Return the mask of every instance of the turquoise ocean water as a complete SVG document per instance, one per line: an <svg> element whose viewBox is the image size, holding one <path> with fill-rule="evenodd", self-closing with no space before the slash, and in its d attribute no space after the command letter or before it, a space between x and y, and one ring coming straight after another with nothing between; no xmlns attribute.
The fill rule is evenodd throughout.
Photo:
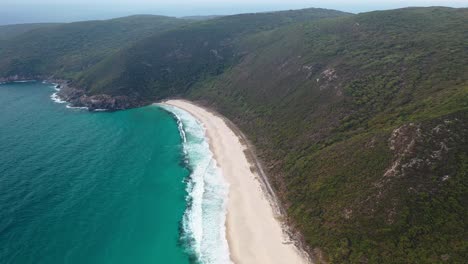
<svg viewBox="0 0 468 264"><path fill-rule="evenodd" d="M184 162L183 142L179 133L177 120L169 113L156 106L152 106L111 113L90 113L83 110L66 108L64 104L57 104L49 98L54 91L53 85L37 82L0 84L0 264L43 263L167 263L182 264L190 262L189 252L196 252L196 239L187 228L196 225L189 221L193 200L190 195L195 184L189 178L191 170ZM222 213L218 215L213 221L222 221ZM181 233L185 233L185 238L181 240ZM221 200L219 210L223 210Z"/></svg>

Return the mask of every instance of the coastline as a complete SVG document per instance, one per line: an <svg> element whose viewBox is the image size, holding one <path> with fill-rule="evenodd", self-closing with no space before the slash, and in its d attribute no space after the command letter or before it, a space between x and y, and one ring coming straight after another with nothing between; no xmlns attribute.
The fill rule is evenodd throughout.
<svg viewBox="0 0 468 264"><path fill-rule="evenodd" d="M310 263L306 253L298 248L290 239L281 221L282 211L258 161L251 150L247 141L241 132L227 120L215 113L188 101L182 100L169 100L162 103L164 104L177 107L189 113L202 123L205 128L209 146L222 173L229 186L229 196L227 205L226 232L231 260L236 264L247 263Z"/></svg>
<svg viewBox="0 0 468 264"><path fill-rule="evenodd" d="M143 100L133 97L120 95L96 94L89 95L85 89L76 86L71 80L59 79L53 76L33 75L21 76L23 75L11 75L13 76L0 77L0 83L19 82L31 82L36 81L53 84L56 88L57 91L52 99L58 103L67 103L67 108L85 109L91 112L112 111L122 110L139 107L151 104L151 100Z"/></svg>
<svg viewBox="0 0 468 264"><path fill-rule="evenodd" d="M299 240L294 238L287 225L282 219L284 213L266 176L262 169L260 161L256 158L254 149L240 130L229 120L218 114L210 109L182 99L164 101L162 104L173 106L187 112L200 122L205 129L206 142L214 157L214 161L222 172L223 177L229 186L229 197L227 201L227 212L223 212L224 218L221 234L225 234L228 247L224 255L236 263L312 263L306 252L302 247ZM70 88L67 81L49 79L42 82L52 84L56 92L51 95L51 99L57 103L68 103L67 108L86 108L91 111L107 111L103 109L90 109L86 107L76 107L67 99L59 95L63 88ZM30 80L16 80L13 82L21 82Z"/></svg>

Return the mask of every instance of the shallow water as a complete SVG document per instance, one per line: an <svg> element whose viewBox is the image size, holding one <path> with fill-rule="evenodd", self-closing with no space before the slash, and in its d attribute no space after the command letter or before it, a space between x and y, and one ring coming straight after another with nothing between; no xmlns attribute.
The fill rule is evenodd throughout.
<svg viewBox="0 0 468 264"><path fill-rule="evenodd" d="M183 141L183 151L186 158L187 166L191 169L191 173L187 183L187 209L184 215L183 224L183 239L190 253L200 262L206 264L222 264L231 263L226 236L226 229L225 225L226 217L226 210L228 194L228 185L222 175L221 171L218 167L205 136L205 130L202 124L186 111L173 106L163 105L162 107L173 114L178 121L180 134Z"/></svg>
<svg viewBox="0 0 468 264"><path fill-rule="evenodd" d="M187 200L187 180L190 173L183 161L182 143L176 120L167 112L155 106L110 113L92 113L77 109L67 109L64 104L58 104L49 99L54 90L53 85L37 82L0 84L0 263L176 263L189 263L189 255L180 240Z"/></svg>

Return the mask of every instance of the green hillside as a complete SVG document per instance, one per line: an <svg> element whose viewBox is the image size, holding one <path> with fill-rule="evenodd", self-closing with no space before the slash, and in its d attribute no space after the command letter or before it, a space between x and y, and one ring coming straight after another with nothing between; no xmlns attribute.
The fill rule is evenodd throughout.
<svg viewBox="0 0 468 264"><path fill-rule="evenodd" d="M467 32L468 17L466 9L432 8L410 8L393 11L375 12L318 21L300 20L290 26L275 17L275 30L270 20L255 19L240 25L248 16L221 18L190 26L147 39L92 69L78 82L91 93L128 94L156 99L174 95L188 97L215 108L239 125L253 142L289 214L291 223L302 232L306 244L315 252L320 249L331 263L436 263L446 259L452 263L459 263L467 258L466 225L467 180L466 175L468 148L466 140L468 97Z"/></svg>
<svg viewBox="0 0 468 264"><path fill-rule="evenodd" d="M325 18L346 16L350 14L332 10L320 9L303 9L305 10L227 16L191 24L187 26L148 38L91 68L74 84L79 87L85 87L91 95L103 93L114 95L132 94L144 98L158 99L171 95L184 93L196 82L221 73L228 67L238 62L242 55L235 50L237 43L248 35L304 21L314 21Z"/></svg>
<svg viewBox="0 0 468 264"><path fill-rule="evenodd" d="M22 24L8 25L0 26L0 41L4 41L18 36L32 30L45 27L56 26L61 24L53 23L33 23L31 24Z"/></svg>
<svg viewBox="0 0 468 264"><path fill-rule="evenodd" d="M135 33L141 40L133 42L134 38L125 38L114 32L89 36L93 44L85 42L62 53L60 44L34 53L41 37L26 33L14 39L23 45L16 48L12 44L0 50L0 76L9 74L54 73L70 78L72 86L92 95L128 96L142 104L170 97L184 97L215 109L233 121L247 136L253 144L288 215L288 221L295 231L300 231L302 241L312 255L330 263L464 263L468 256L468 118L468 9L432 8L409 8L352 15L336 11L320 9L229 16L175 26L171 29L159 31L144 39L145 33ZM67 34L65 29L62 34L71 44L78 34ZM71 56L75 52L85 51L86 56ZM30 55L22 51L32 49ZM59 55L44 57L47 53Z"/></svg>
<svg viewBox="0 0 468 264"><path fill-rule="evenodd" d="M187 96L219 110L244 130L255 146L289 214L291 223L301 232L311 252L323 252L330 263L442 263L463 263L468 257L467 229L468 179L468 58L467 9L429 8L411 8L391 11L366 13L350 17L302 24L250 36L237 45L237 52L244 54L240 62L220 76L198 83Z"/></svg>
<svg viewBox="0 0 468 264"><path fill-rule="evenodd" d="M144 38L188 23L188 21L169 17L146 15L140 15L102 21L91 21L63 24L56 26L39 28L19 35L9 40L0 42L0 70L2 76L19 75L24 76L47 75L54 75L61 78L72 78L78 73L86 69L119 50L132 44Z"/></svg>

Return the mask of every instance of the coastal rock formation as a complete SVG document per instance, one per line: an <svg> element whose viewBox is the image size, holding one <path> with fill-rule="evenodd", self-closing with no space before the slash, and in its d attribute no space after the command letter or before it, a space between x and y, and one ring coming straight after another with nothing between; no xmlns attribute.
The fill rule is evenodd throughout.
<svg viewBox="0 0 468 264"><path fill-rule="evenodd" d="M128 96L113 96L105 94L93 95L87 95L83 90L71 87L66 84L62 84L59 91L58 96L63 100L69 102L72 106L77 107L87 107L89 111L102 110L106 110L110 111L121 110L145 105L145 103L135 98L131 98Z"/></svg>
<svg viewBox="0 0 468 264"><path fill-rule="evenodd" d="M105 94L91 95L87 95L83 89L71 87L70 81L61 79L56 79L52 76L32 75L12 75L5 77L0 77L0 83L16 82L20 81L39 80L43 80L50 83L56 83L59 90L58 95L61 99L70 103L74 107L86 107L90 111L102 110L113 111L126 109L143 106L149 104L150 102L143 101L137 98L132 98L128 96L113 96Z"/></svg>

